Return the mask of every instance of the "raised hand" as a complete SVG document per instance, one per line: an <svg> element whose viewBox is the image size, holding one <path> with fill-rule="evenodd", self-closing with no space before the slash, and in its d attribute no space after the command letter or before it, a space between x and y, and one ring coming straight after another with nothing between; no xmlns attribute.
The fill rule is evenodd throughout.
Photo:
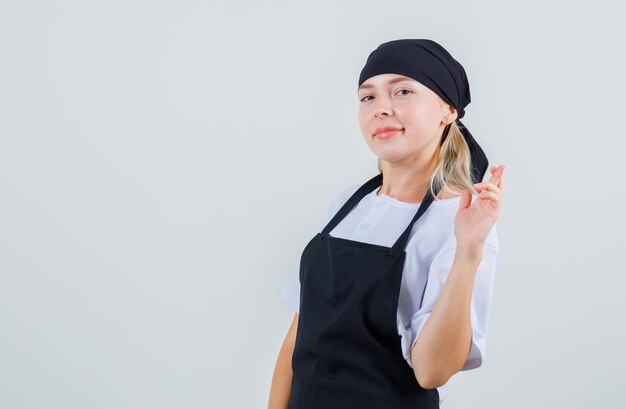
<svg viewBox="0 0 626 409"><path fill-rule="evenodd" d="M503 180L504 164L497 167L491 167L491 171L492 175L490 180L474 184L473 187L480 192L472 204L472 193L466 188L461 194L461 199L455 220L455 234L457 242L457 247L463 247L475 250L482 250L483 245L499 214L502 198L504 194L504 184Z"/></svg>

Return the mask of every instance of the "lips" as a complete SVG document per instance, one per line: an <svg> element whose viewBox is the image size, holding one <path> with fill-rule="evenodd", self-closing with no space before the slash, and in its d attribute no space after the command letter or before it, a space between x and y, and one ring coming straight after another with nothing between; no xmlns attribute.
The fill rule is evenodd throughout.
<svg viewBox="0 0 626 409"><path fill-rule="evenodd" d="M396 127L390 126L385 126L387 127L383 127L377 128L374 134L374 137L381 139L385 139L390 137L403 130L403 128Z"/></svg>

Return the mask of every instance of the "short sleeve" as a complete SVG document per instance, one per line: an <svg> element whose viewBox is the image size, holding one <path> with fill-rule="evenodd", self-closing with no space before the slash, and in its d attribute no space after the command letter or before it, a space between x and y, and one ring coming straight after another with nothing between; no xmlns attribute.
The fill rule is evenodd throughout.
<svg viewBox="0 0 626 409"><path fill-rule="evenodd" d="M299 260L296 265L293 267L287 280L280 289L280 297L297 313L299 313L300 293L299 268ZM344 189L332 199L326 211L326 214L318 228L317 232L321 232L321 231L331 219L347 201L360 186L361 185L353 185Z"/></svg>
<svg viewBox="0 0 626 409"><path fill-rule="evenodd" d="M483 256L475 276L470 312L472 331L472 340L470 352L464 365L462 371L479 368L486 356L486 343L496 264L499 248L496 225L495 223L483 247ZM429 269L428 278L421 306L412 317L409 330L410 334L410 352L414 346L421 331L431 313L451 269L456 251L456 240L453 247L448 247L439 252L433 260ZM408 357L409 365L412 366L409 352Z"/></svg>
<svg viewBox="0 0 626 409"><path fill-rule="evenodd" d="M283 300L291 307L291 309L297 313L299 313L299 296L300 292L299 271L299 262L291 271L290 275L287 281L285 282L280 290L280 295Z"/></svg>

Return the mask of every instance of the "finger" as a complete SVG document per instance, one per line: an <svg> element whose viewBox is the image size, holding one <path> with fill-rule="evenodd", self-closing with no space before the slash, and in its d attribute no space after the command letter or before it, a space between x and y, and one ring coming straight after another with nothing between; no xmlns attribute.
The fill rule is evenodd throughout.
<svg viewBox="0 0 626 409"><path fill-rule="evenodd" d="M494 183L490 182L486 181L488 182L480 182L473 185L475 188L484 189L490 187L492 188L497 186Z"/></svg>
<svg viewBox="0 0 626 409"><path fill-rule="evenodd" d="M494 202L500 202L501 198L499 194L492 192L484 190L478 196L479 199L484 200L490 200Z"/></svg>
<svg viewBox="0 0 626 409"><path fill-rule="evenodd" d="M471 192L467 189L464 189L461 193L461 198L459 206L459 208L464 209L468 208L471 205L472 201L472 196Z"/></svg>
<svg viewBox="0 0 626 409"><path fill-rule="evenodd" d="M502 166L499 175L498 181L497 182L497 186L501 188L502 188L502 184L504 177L504 172L505 168L503 164Z"/></svg>
<svg viewBox="0 0 626 409"><path fill-rule="evenodd" d="M497 184L500 179L501 178L504 171L504 165L500 165L497 167L492 167L492 175L489 181L495 184Z"/></svg>
<svg viewBox="0 0 626 409"><path fill-rule="evenodd" d="M480 191L487 190L492 191L498 194L502 191L501 190L500 188L494 184L490 182L483 182L472 185L476 190Z"/></svg>

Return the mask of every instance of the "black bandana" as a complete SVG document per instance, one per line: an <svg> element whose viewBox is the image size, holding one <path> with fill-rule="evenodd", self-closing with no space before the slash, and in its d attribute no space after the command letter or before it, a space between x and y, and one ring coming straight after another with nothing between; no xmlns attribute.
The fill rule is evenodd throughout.
<svg viewBox="0 0 626 409"><path fill-rule="evenodd" d="M364 81L373 76L386 73L392 73L406 76L414 79L426 86L457 110L458 115L456 121L470 149L472 166L472 177L473 183L481 182L487 170L489 163L483 150L460 120L466 114L464 109L471 101L469 83L464 69L461 64L452 57L449 52L436 42L428 39L401 39L383 43L370 54L361 72L358 85L360 86Z"/></svg>

